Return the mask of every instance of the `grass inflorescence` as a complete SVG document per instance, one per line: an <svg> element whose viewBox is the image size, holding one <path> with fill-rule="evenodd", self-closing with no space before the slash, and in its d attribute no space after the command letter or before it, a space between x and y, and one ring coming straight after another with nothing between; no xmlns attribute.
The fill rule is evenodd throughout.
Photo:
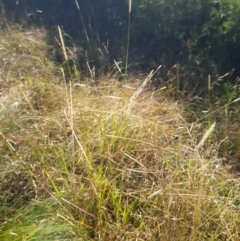
<svg viewBox="0 0 240 241"><path fill-rule="evenodd" d="M184 106L180 103L170 99L164 89L149 91L145 88L150 77L139 81L131 80L121 83L109 77L101 79L98 86L89 85L87 81L65 83L62 71L47 58L47 47L44 37L44 32L34 30L26 32L12 31L4 34L0 41L0 90L1 94L0 115L0 240L160 240L238 240L240 233L239 201L240 191L239 180L226 170L218 153L221 142L207 141L216 128L215 122L206 128L205 132L198 133L194 126L184 121ZM196 138L195 133L201 134L201 138Z"/></svg>

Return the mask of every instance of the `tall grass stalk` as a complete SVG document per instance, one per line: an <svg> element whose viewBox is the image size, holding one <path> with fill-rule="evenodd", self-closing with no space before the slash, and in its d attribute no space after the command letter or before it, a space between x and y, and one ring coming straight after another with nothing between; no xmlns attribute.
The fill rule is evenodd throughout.
<svg viewBox="0 0 240 241"><path fill-rule="evenodd" d="M125 75L129 74L128 73L128 67L129 53L130 37L131 21L131 12L132 4L132 0L129 0L129 4L128 19L127 37L127 43L126 54L125 69Z"/></svg>
<svg viewBox="0 0 240 241"><path fill-rule="evenodd" d="M68 59L68 58L65 45L63 38L62 32L60 26L58 26L58 30L60 38L61 44L62 49L65 61L69 60Z"/></svg>
<svg viewBox="0 0 240 241"><path fill-rule="evenodd" d="M212 105L211 101L212 103L211 97L212 99L211 94L211 77L212 76L208 75L208 81L207 85L208 83L207 89L208 93L207 91L208 95L208 113L211 113L211 107L212 109L211 103ZM212 126L211 116L208 116L208 128L210 129L208 129L207 133L209 132L209 134L206 136L208 136L212 134L211 133L213 131L208 131L211 130L213 130L215 126L216 123L215 122ZM211 144L211 136L210 137L210 138L206 137L208 138L208 145L210 146ZM199 144L203 141L203 142L206 142L202 140L205 138L203 136L203 138Z"/></svg>
<svg viewBox="0 0 240 241"><path fill-rule="evenodd" d="M208 113L212 112L211 111L211 77L212 76L208 75L208 80L207 84L208 84L207 88L208 94ZM208 125L210 128L211 124L211 119L209 115L208 120Z"/></svg>
<svg viewBox="0 0 240 241"><path fill-rule="evenodd" d="M78 10L79 16L80 17L82 26L84 31L85 37L87 41L89 48L91 49L90 41L89 38L86 27L85 26L81 11L78 1L79 0L75 0L75 3Z"/></svg>
<svg viewBox="0 0 240 241"><path fill-rule="evenodd" d="M67 53L65 43L63 38L62 31L60 27L61 26L58 26L58 30L60 39L61 46L63 53L64 59L67 66L67 70L70 75L70 76L72 80L72 73L71 69L69 65L68 58L69 60ZM66 73L63 73L64 77L64 81L66 81L65 74ZM63 68L61 71L63 70L64 72Z"/></svg>
<svg viewBox="0 0 240 241"><path fill-rule="evenodd" d="M180 65L178 64L176 65L177 75L177 89L176 93L177 91L176 96L178 100L179 98L179 94L182 88L180 81Z"/></svg>

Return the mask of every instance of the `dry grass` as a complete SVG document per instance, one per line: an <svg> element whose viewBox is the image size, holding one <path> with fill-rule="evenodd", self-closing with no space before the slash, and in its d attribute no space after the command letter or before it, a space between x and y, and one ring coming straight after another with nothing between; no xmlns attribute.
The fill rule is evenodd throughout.
<svg viewBox="0 0 240 241"><path fill-rule="evenodd" d="M197 141L189 124L185 122L182 116L183 108L180 103L170 100L164 90L150 92L143 89L138 93L138 86L131 81L123 84L109 78L101 80L99 86L93 87L84 82L64 84L61 72L46 58L47 46L44 40L44 33L35 31L6 33L0 41L0 82L1 86L0 121L0 240L159 240L239 240L240 232L239 204L240 188L239 180L227 173L218 157L219 143L211 144L208 140L214 130L214 126L202 133L202 139Z"/></svg>

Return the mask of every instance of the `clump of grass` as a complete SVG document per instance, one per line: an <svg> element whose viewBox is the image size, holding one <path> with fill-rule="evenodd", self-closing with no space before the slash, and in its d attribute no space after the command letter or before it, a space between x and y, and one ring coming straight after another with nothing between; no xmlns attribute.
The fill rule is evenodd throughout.
<svg viewBox="0 0 240 241"><path fill-rule="evenodd" d="M141 80L145 84L137 86L131 81L123 84L111 79L102 79L98 87L92 87L86 83L58 83L62 73L51 63L45 64L43 50L48 47L43 42L35 42L34 34L26 38L24 33L16 32L10 42L3 38L0 43L5 52L5 56L15 56L13 64L0 69L1 77L8 85L1 85L2 97L0 115L0 153L1 157L0 170L0 240L7 240L142 240L237 240L240 232L239 205L239 182L225 170L218 156L219 143L210 144L206 141L215 127L209 128L198 143L190 127L182 117L183 106L166 97L164 89L150 92L143 88L147 81ZM10 45L21 40L22 49L28 48L28 55L40 58L36 63L31 61L23 64L20 60L25 57L25 50L15 54ZM23 80L17 71L20 61ZM32 42L34 51L28 46Z"/></svg>

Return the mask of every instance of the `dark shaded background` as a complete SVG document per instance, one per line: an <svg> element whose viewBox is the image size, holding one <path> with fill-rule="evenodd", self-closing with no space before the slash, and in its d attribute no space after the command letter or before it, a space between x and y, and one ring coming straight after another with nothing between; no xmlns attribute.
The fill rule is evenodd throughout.
<svg viewBox="0 0 240 241"><path fill-rule="evenodd" d="M192 82L206 80L209 74L214 78L231 71L228 80L234 81L240 74L240 26L240 10L233 0L203 0L171 0L167 1L157 0L150 1L136 0L132 4L131 15L130 48L129 55L130 71L148 71L163 65L156 83L167 80L178 73L182 79ZM82 67L85 61L96 67L98 75L108 72L114 60L125 63L128 19L128 0L77 0L81 10L77 9L76 0L1 0L8 26L15 21L25 27L32 25L44 26L48 32L48 40L50 45L54 45L54 36L58 35L56 28L58 24L65 33L65 44L70 47L76 46L79 51L76 51L78 61ZM56 61L62 61L61 56L56 54Z"/></svg>

